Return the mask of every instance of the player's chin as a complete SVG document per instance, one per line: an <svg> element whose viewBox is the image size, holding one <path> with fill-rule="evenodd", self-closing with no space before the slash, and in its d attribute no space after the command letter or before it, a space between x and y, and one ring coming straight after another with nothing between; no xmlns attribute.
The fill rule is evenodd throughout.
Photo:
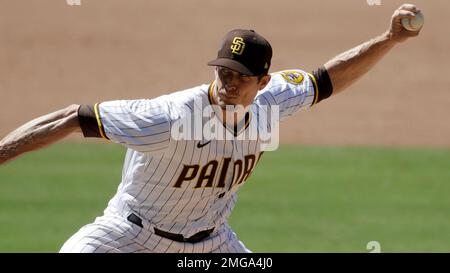
<svg viewBox="0 0 450 273"><path fill-rule="evenodd" d="M240 103L231 101L226 100L228 101L221 101L218 103L219 105L222 109L226 109L232 111L233 111L238 107L240 106Z"/></svg>

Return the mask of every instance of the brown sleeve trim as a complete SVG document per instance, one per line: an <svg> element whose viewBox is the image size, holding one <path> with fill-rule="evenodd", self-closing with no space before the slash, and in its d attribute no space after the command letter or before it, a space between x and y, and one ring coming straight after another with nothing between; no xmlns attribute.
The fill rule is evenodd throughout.
<svg viewBox="0 0 450 273"><path fill-rule="evenodd" d="M325 67L321 67L312 73L315 79L316 79L318 91L317 103L331 96L333 92L333 88L331 80L329 76L328 72Z"/></svg>
<svg viewBox="0 0 450 273"><path fill-rule="evenodd" d="M93 105L95 106L89 105L81 105L78 110L78 115L79 123L83 133L84 137L107 138L103 130L103 128L98 111L98 104Z"/></svg>

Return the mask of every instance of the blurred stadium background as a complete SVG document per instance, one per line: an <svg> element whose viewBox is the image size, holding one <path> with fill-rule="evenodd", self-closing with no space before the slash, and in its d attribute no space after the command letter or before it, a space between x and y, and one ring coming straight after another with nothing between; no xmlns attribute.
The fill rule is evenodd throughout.
<svg viewBox="0 0 450 273"><path fill-rule="evenodd" d="M446 1L414 0L425 14L426 22L420 37L397 47L372 71L343 94L329 99L283 123L281 127L281 149L267 154L241 192L231 222L240 239L254 252L367 252L366 243L379 240L382 252L450 252L450 201L450 136L449 107L450 63L448 52L450 40L443 20L450 8ZM65 0L0 1L0 137L33 118L73 103L90 103L115 99L148 98L212 81L212 70L205 65L215 54L223 34L233 28L241 27L255 29L271 41L274 51L272 71L294 68L313 70L335 55L385 31L393 11L404 2L383 0L381 6L369 6L365 0L335 1L331 0L305 1L286 0L274 1L247 0L242 2L189 0L176 2L141 0L121 1L117 0L103 1L81 0L81 6L68 6ZM23 157L0 168L0 252L56 252L69 236L101 214L119 184L124 148L75 136L58 145Z"/></svg>

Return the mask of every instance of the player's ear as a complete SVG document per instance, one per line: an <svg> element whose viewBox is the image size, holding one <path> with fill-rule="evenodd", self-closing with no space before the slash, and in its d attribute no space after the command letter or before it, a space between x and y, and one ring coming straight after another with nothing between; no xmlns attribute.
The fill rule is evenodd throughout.
<svg viewBox="0 0 450 273"><path fill-rule="evenodd" d="M271 75L267 74L269 75L265 75L260 79L258 85L259 83L259 90L261 90L265 88L268 83L269 83L271 79Z"/></svg>

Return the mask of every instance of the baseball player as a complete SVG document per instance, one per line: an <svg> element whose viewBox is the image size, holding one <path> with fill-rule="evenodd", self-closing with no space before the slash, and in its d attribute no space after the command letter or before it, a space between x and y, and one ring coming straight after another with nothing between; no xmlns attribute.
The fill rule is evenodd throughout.
<svg viewBox="0 0 450 273"><path fill-rule="evenodd" d="M401 18L413 18L419 10L414 5L404 4L393 13L389 30L371 40L339 55L311 73L298 69L269 73L272 55L272 49L268 41L253 30L235 29L226 34L221 44L217 58L208 64L214 67L214 79L211 83L151 99L110 101L87 105L74 105L38 118L27 123L6 136L0 143L0 164L12 159L26 152L36 150L55 142L74 132L80 132L86 137L96 137L124 145L127 149L121 181L116 194L110 201L102 216L79 230L62 246L60 252L250 252L230 228L227 220L237 200L237 192L250 176L267 148L266 141L275 127L278 119L282 120L304 108L308 108L333 95L339 93L366 73L393 47L411 37L417 36L420 31L408 31L401 26ZM203 126L197 131L198 122Z"/></svg>

